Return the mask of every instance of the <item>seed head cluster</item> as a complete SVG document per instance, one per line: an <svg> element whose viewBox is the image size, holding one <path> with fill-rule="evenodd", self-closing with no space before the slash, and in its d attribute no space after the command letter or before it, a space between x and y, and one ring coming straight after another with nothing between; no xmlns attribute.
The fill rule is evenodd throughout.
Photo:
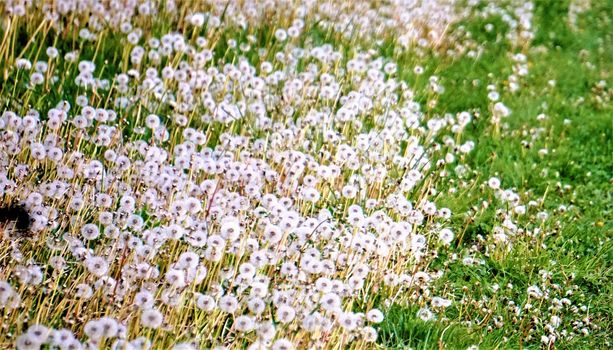
<svg viewBox="0 0 613 350"><path fill-rule="evenodd" d="M488 118L494 132L508 133L505 122L514 112L503 101L504 94L519 92L530 67L521 49L533 39L531 2L498 7L495 1L477 9L478 0L461 9L454 1L393 1L375 6L357 1L194 1L28 1L1 1L4 39L26 32L26 43L0 45L0 66L5 76L0 103L0 192L4 202L22 203L21 209L0 210L0 221L16 220L16 230L29 229L29 237L20 237L6 224L0 254L0 307L4 316L0 344L19 349L70 349L237 348L282 350L330 347L334 344L372 349L389 307L408 304L423 322L455 322L492 331L506 323L533 324L529 338L550 345L558 339L590 332L594 327L572 284L557 284L546 270L539 271L540 281L521 290L509 283L488 291L446 284L446 276L455 269L481 271L486 260L507 257L518 243L542 241L553 232L550 224L565 211L543 209L542 198L505 186L505 178L475 172L466 161L479 143L464 134L477 118ZM506 40L514 51L510 77L485 83L489 109L434 112L439 96L451 92L423 59L409 66L395 62L393 57L415 51L418 58L433 52L444 57L479 56L479 46L462 28L448 33L449 28L477 10L483 16L500 16L512 29ZM456 220L486 211L494 212L491 229L472 234ZM445 206L445 198L470 191L476 191L467 213L456 213ZM407 78L427 80L426 91L416 91ZM391 46L394 56L384 56L377 48ZM460 310L458 318L450 320L449 309ZM388 32L400 33L390 45Z"/></svg>

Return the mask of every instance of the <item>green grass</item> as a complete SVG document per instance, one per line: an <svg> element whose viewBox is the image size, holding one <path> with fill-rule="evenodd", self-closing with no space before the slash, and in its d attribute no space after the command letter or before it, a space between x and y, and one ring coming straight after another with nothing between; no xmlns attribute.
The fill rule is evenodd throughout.
<svg viewBox="0 0 613 350"><path fill-rule="evenodd" d="M590 315L602 328L587 337L578 337L569 342L555 343L558 349L598 349L610 341L612 292L611 288L613 248L610 240L613 234L613 110L610 103L601 105L595 101L593 89L600 80L605 80L609 88L613 82L611 74L613 53L611 17L613 1L593 2L593 8L579 18L579 31L572 31L563 19L568 9L568 1L537 1L535 10L536 36L529 52L530 75L518 93L501 92L502 99L513 112L504 121L510 131L497 135L487 133L489 120L478 120L467 132L476 143L475 151L467 157L478 184L495 175L502 179L504 188L513 187L520 193L528 191L544 199L543 208L554 209L563 204L571 207L564 221L558 223L548 222L544 228L553 232L543 242L547 247L540 249L534 241L517 242L511 253L500 259L486 259L486 264L476 269L456 264L448 268L443 283L458 292L463 287L486 290L495 283L502 286L512 282L516 298L522 299L526 288L539 280L538 271L545 268L553 273L552 280L561 284L576 284L579 288L578 294L590 308ZM472 38L483 44L484 52L478 59L463 57L458 59L434 58L436 73L448 91L441 96L435 109L431 113L455 113L465 110L477 110L487 115L486 85L490 83L498 85L511 73L511 61L507 53L509 49L495 33L488 33L483 30L486 23L494 23L496 28L507 30L498 17L489 20L471 19L459 24L472 33ZM517 349L520 345L516 326L506 321L503 329L486 332L478 328L470 329L456 322L443 334L446 323L425 323L416 317L417 307L393 305L380 329L380 343L389 348L436 349L462 349L478 343L481 348ZM466 249L476 242L477 235L485 236L496 222L495 213L486 210L473 218L455 221L453 226L466 227L462 243ZM467 188L452 195L441 195L439 204L460 213L465 212L485 194ZM547 131L533 140L518 132L544 126ZM545 113L549 118L542 123L535 120L538 113ZM549 154L543 157L537 154L540 148L548 148ZM457 311L451 310L445 315L453 320ZM521 140L531 141L530 149L523 146ZM550 80L557 81L554 89L547 84ZM570 125L564 125L564 119L570 119ZM480 84L475 87L473 80L479 80ZM501 334L510 338L503 342ZM593 68L587 66L586 61L592 62ZM570 185L570 190L558 186Z"/></svg>
<svg viewBox="0 0 613 350"><path fill-rule="evenodd" d="M440 323L427 323L416 317L417 308L409 309L392 306L389 311L386 318L380 327L380 342L391 349L404 349L410 347L414 349L437 349L439 341L444 343L451 348L466 348L476 343L478 337L469 333L465 327L457 326L448 327Z"/></svg>

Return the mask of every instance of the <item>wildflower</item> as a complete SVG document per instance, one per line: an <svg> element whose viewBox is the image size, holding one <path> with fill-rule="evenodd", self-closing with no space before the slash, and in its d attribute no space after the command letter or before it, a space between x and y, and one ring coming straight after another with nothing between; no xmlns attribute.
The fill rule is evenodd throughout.
<svg viewBox="0 0 613 350"><path fill-rule="evenodd" d="M264 301L260 298L254 297L249 300L247 304L249 310L256 315L258 315L262 314L265 310L266 305Z"/></svg>
<svg viewBox="0 0 613 350"><path fill-rule="evenodd" d="M518 215L524 215L526 212L526 207L522 205L518 205L513 208L513 211Z"/></svg>
<svg viewBox="0 0 613 350"><path fill-rule="evenodd" d="M283 29L277 29L274 34L276 39L282 42L286 40L287 38L287 32Z"/></svg>
<svg viewBox="0 0 613 350"><path fill-rule="evenodd" d="M253 330L255 326L253 318L249 316L243 316L245 315L237 317L234 321L234 326L238 331L243 332L249 332Z"/></svg>
<svg viewBox="0 0 613 350"><path fill-rule="evenodd" d="M79 284L75 287L75 296L79 298L85 299L89 299L93 295L93 291L92 287L87 284L83 283Z"/></svg>
<svg viewBox="0 0 613 350"><path fill-rule="evenodd" d="M104 335L104 330L102 326L99 321L100 320L90 320L85 324L84 328L84 332L90 339L95 340L100 340Z"/></svg>
<svg viewBox="0 0 613 350"><path fill-rule="evenodd" d="M166 305L172 307L177 307L181 304L182 300L182 294L177 292L174 288L170 288L162 291L160 298L161 302Z"/></svg>
<svg viewBox="0 0 613 350"><path fill-rule="evenodd" d="M454 238L454 234L453 233L450 229L446 228L443 229L439 231L439 239L443 244L448 246L452 242Z"/></svg>
<svg viewBox="0 0 613 350"><path fill-rule="evenodd" d="M498 178L494 177L493 177L488 180L488 185L491 189L496 190L498 190L500 187L500 181Z"/></svg>
<svg viewBox="0 0 613 350"><path fill-rule="evenodd" d="M369 322L376 323L380 323L383 321L384 317L383 313L380 310L376 309L371 309L366 315L366 317Z"/></svg>
<svg viewBox="0 0 613 350"><path fill-rule="evenodd" d="M333 293L329 293L327 294L326 294L321 298L320 303L325 310L330 311L340 309L341 304L341 300L339 296Z"/></svg>
<svg viewBox="0 0 613 350"><path fill-rule="evenodd" d="M198 293L197 295L196 293L196 306L201 310L208 312L210 312L214 310L216 306L216 304L215 300L212 296Z"/></svg>
<svg viewBox="0 0 613 350"><path fill-rule="evenodd" d="M15 61L15 64L18 69L30 70L32 67L32 63L28 60L24 58L20 58Z"/></svg>
<svg viewBox="0 0 613 350"><path fill-rule="evenodd" d="M189 343L183 342L176 344L172 347L172 350L196 350L197 348L193 345Z"/></svg>
<svg viewBox="0 0 613 350"><path fill-rule="evenodd" d="M227 313L233 313L237 310L238 306L238 301L235 296L229 295L227 295L222 297L219 301L219 308L223 311Z"/></svg>
<svg viewBox="0 0 613 350"><path fill-rule="evenodd" d="M98 277L105 276L108 271L109 265L105 258L93 256L86 259L85 264L89 272Z"/></svg>
<svg viewBox="0 0 613 350"><path fill-rule="evenodd" d="M98 226L90 223L91 224L87 224L82 227L81 232L82 236L87 240L92 240L97 239L100 233Z"/></svg>
<svg viewBox="0 0 613 350"><path fill-rule="evenodd" d="M295 318L296 314L295 310L291 306L285 305L280 305L277 309L276 314L276 318L279 322L284 323L284 324L289 323Z"/></svg>
<svg viewBox="0 0 613 350"><path fill-rule="evenodd" d="M18 350L32 350L36 349L37 350L41 348L42 343L38 343L35 338L34 338L30 335L26 333L21 335L17 337L16 343L15 345Z"/></svg>
<svg viewBox="0 0 613 350"><path fill-rule="evenodd" d="M350 199L355 198L355 197L357 194L357 190L354 186L348 185L347 185L343 187L342 192L343 197Z"/></svg>
<svg viewBox="0 0 613 350"><path fill-rule="evenodd" d="M134 299L134 305L135 305L142 309L150 309L153 307L154 303L154 298L155 300L153 293L147 290L141 290L135 294Z"/></svg>
<svg viewBox="0 0 613 350"><path fill-rule="evenodd" d="M278 339L273 343L272 348L274 350L291 350L295 349L294 345L289 340L285 339Z"/></svg>
<svg viewBox="0 0 613 350"><path fill-rule="evenodd" d="M112 338L117 336L119 331L118 322L114 319L110 317L102 317L98 321L103 331L103 337L108 338Z"/></svg>
<svg viewBox="0 0 613 350"><path fill-rule="evenodd" d="M273 323L269 321L264 321L257 326L257 333L258 337L265 341L270 341L274 338L276 333L276 329Z"/></svg>
<svg viewBox="0 0 613 350"><path fill-rule="evenodd" d="M227 218L222 225L220 231L220 235L229 241L233 241L239 238L241 233L241 229L239 224L237 220L233 218Z"/></svg>
<svg viewBox="0 0 613 350"><path fill-rule="evenodd" d="M425 322L427 322L434 319L434 315L433 314L429 309L425 308L422 308L418 311L417 316Z"/></svg>
<svg viewBox="0 0 613 350"><path fill-rule="evenodd" d="M528 295L531 297L538 299L542 298L544 294L543 293L541 289L537 286L533 285L534 286L529 286L527 290Z"/></svg>
<svg viewBox="0 0 613 350"><path fill-rule="evenodd" d="M367 342L371 342L371 343L376 341L378 336L378 333L376 329L370 326L367 326L363 328L362 327L361 331L363 339Z"/></svg>
<svg viewBox="0 0 613 350"><path fill-rule="evenodd" d="M32 325L28 328L26 333L29 337L34 343L41 344L46 343L51 333L50 329L44 326L39 324L34 324L36 325Z"/></svg>
<svg viewBox="0 0 613 350"><path fill-rule="evenodd" d="M554 328L558 328L559 327L561 323L561 319L560 317L556 315L552 315L550 319L550 323Z"/></svg>
<svg viewBox="0 0 613 350"><path fill-rule="evenodd" d="M348 330L352 330L356 328L357 326L357 320L354 314L350 312L342 312L338 318L338 322L342 328Z"/></svg>
<svg viewBox="0 0 613 350"><path fill-rule="evenodd" d="M493 110L494 116L499 118L502 117L506 117L510 115L511 111L501 102L497 102L494 104L494 108Z"/></svg>
<svg viewBox="0 0 613 350"><path fill-rule="evenodd" d="M136 349L150 349L151 347L151 340L141 336L136 338L128 343Z"/></svg>
<svg viewBox="0 0 613 350"><path fill-rule="evenodd" d="M195 13L191 15L189 20L192 25L196 27L200 27L203 26L206 20L206 18L204 14L200 13Z"/></svg>
<svg viewBox="0 0 613 350"><path fill-rule="evenodd" d="M492 101L498 101L498 100L500 97L499 93L495 91L490 91L488 94L488 99Z"/></svg>
<svg viewBox="0 0 613 350"><path fill-rule="evenodd" d="M163 320L163 316L160 311L154 308L149 308L151 309L146 309L142 311L140 319L143 326L149 328L155 328L153 329L159 328L162 324Z"/></svg>
<svg viewBox="0 0 613 350"><path fill-rule="evenodd" d="M183 270L174 269L170 269L166 272L165 277L166 281L171 285L176 288L181 288L187 285L185 273Z"/></svg>
<svg viewBox="0 0 613 350"><path fill-rule="evenodd" d="M450 306L451 304L451 300L446 299L439 297L433 297L431 303L433 308L445 308Z"/></svg>

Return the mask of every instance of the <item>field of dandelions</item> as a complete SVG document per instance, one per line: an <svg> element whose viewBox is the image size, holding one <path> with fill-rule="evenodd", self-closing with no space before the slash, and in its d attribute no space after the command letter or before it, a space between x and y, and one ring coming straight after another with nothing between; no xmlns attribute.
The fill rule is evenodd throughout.
<svg viewBox="0 0 613 350"><path fill-rule="evenodd" d="M613 176L613 0L422 0L358 1L351 0L265 1L214 0L0 0L0 199L3 207L22 205L31 217L30 231L21 233L9 216L0 225L0 349L251 349L606 349L612 346Z"/></svg>

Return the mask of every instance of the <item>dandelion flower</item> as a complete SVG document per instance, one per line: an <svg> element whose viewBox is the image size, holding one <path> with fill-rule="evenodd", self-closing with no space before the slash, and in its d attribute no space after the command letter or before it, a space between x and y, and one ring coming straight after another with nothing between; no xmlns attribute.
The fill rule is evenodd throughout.
<svg viewBox="0 0 613 350"><path fill-rule="evenodd" d="M376 309L372 309L366 314L366 318L369 322L376 323L380 323L384 320L384 316L382 312L380 310Z"/></svg>
<svg viewBox="0 0 613 350"><path fill-rule="evenodd" d="M227 313L233 313L237 310L238 306L238 302L237 298L231 295L227 295L222 297L219 301L219 308L223 311Z"/></svg>
<svg viewBox="0 0 613 350"><path fill-rule="evenodd" d="M100 232L98 226L90 223L83 226L82 230L81 228L81 233L83 237L87 240L93 240L97 238L99 236Z"/></svg>
<svg viewBox="0 0 613 350"><path fill-rule="evenodd" d="M439 297L433 297L431 303L433 308L445 308L450 306L451 304L451 300L446 299Z"/></svg>
<svg viewBox="0 0 613 350"><path fill-rule="evenodd" d="M488 185L491 189L496 190L498 190L500 187L500 181L499 179L495 177L491 177L488 181Z"/></svg>
<svg viewBox="0 0 613 350"><path fill-rule="evenodd" d="M370 326L367 326L363 328L362 327L361 332L362 336L364 340L364 341L372 343L375 342L378 336L378 333L376 329Z"/></svg>
<svg viewBox="0 0 613 350"><path fill-rule="evenodd" d="M154 308L150 308L142 311L140 319L143 327L157 329L162 325L163 320L163 316L161 312Z"/></svg>
<svg viewBox="0 0 613 350"><path fill-rule="evenodd" d="M209 295L202 294L198 293L197 295L196 293L196 304L197 308L204 311L209 312L213 311L215 309L216 305L215 299Z"/></svg>
<svg viewBox="0 0 613 350"><path fill-rule="evenodd" d="M85 261L85 265L90 273L98 277L101 277L107 274L109 267L109 263L102 257L97 256L93 256L86 259Z"/></svg>
<svg viewBox="0 0 613 350"><path fill-rule="evenodd" d="M84 328L84 332L90 339L95 340L100 340L104 335L104 330L102 326L98 320L90 320L85 324Z"/></svg>
<svg viewBox="0 0 613 350"><path fill-rule="evenodd" d="M23 334L18 337L17 338L15 346L16 346L17 350L38 350L40 349L42 344L35 341L35 338L28 334Z"/></svg>
<svg viewBox="0 0 613 350"><path fill-rule="evenodd" d="M234 321L234 327L239 331L244 333L249 332L253 330L255 326L253 318L249 316L242 315L242 316L237 317Z"/></svg>
<svg viewBox="0 0 613 350"><path fill-rule="evenodd" d="M439 239L443 244L447 246L450 245L454 238L454 234L453 233L450 229L446 228L439 230Z"/></svg>
<svg viewBox="0 0 613 350"><path fill-rule="evenodd" d="M272 346L272 350L291 350L295 349L295 348L292 342L286 339L281 338L283 339L278 339L274 342Z"/></svg>
<svg viewBox="0 0 613 350"><path fill-rule="evenodd" d="M339 296L337 294L333 293L327 293L320 299L320 303L325 310L330 311L336 310L340 308L341 304L341 300Z"/></svg>
<svg viewBox="0 0 613 350"><path fill-rule="evenodd" d="M33 325L28 328L28 329L26 333L35 343L41 344L46 343L51 333L50 329L45 326L41 325Z"/></svg>
<svg viewBox="0 0 613 350"><path fill-rule="evenodd" d="M134 305L135 305L142 309L149 309L153 307L154 303L154 298L155 300L153 293L147 290L142 290L135 294L134 299Z"/></svg>
<svg viewBox="0 0 613 350"><path fill-rule="evenodd" d="M432 320L433 320L434 316L432 312L428 309L426 308L422 308L418 311L417 315L420 319L426 322Z"/></svg>
<svg viewBox="0 0 613 350"><path fill-rule="evenodd" d="M75 287L75 296L79 298L86 299L87 299L91 298L93 294L93 290L91 286L87 284L83 283L79 284Z"/></svg>
<svg viewBox="0 0 613 350"><path fill-rule="evenodd" d="M280 322L285 324L290 322L295 318L296 314L295 309L288 305L280 305L277 309L276 315L276 319Z"/></svg>

